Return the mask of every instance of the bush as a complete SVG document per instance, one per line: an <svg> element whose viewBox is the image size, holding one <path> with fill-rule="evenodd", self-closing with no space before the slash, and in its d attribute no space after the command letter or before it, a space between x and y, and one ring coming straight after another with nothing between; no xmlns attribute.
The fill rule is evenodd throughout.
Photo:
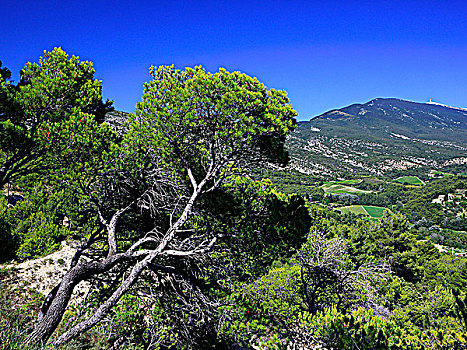
<svg viewBox="0 0 467 350"><path fill-rule="evenodd" d="M59 243L62 238L66 236L67 232L67 228L53 223L47 215L43 212L39 211L26 218L25 220L21 220L16 228L12 233L19 238L20 244L16 253L17 257L22 260L31 259L38 257L47 255L59 249L60 245Z"/></svg>
<svg viewBox="0 0 467 350"><path fill-rule="evenodd" d="M296 265L287 265L277 268L273 268L270 272L250 283L230 285L231 293L227 300L226 305L220 308L220 313L222 321L219 331L219 337L230 339L235 342L246 346L256 337L261 336L265 338L272 349L271 344L273 338L280 334L283 340L287 338L286 330L290 328L303 306L303 300L301 294L300 267Z"/></svg>
<svg viewBox="0 0 467 350"><path fill-rule="evenodd" d="M27 195L25 199L17 203L12 207L8 207L5 199L0 199L0 254L1 261L6 261L15 258L22 260L37 258L51 253L60 248L60 241L64 239L68 233L68 228L59 223L67 211L63 206L63 192L52 193L44 189L34 189Z"/></svg>
<svg viewBox="0 0 467 350"><path fill-rule="evenodd" d="M329 349L382 349L465 349L467 342L465 330L459 329L457 323L444 324L442 328L434 326L426 329L419 328L403 317L399 318L397 314L404 313L400 309L394 313L395 317L385 318L374 314L372 309L366 310L360 307L349 314L342 314L333 307L320 313L309 321L305 317L301 325L315 342L320 343Z"/></svg>

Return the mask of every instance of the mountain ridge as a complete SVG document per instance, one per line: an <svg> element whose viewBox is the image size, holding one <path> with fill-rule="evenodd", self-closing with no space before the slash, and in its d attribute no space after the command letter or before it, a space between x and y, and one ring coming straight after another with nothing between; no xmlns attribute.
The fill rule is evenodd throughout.
<svg viewBox="0 0 467 350"><path fill-rule="evenodd" d="M379 100L391 100L410 103L431 105L440 106L456 110L467 112L467 108L462 107L452 106L444 104L430 100L426 102L419 102L403 99L392 97L377 97L365 103L353 103L347 106L342 107L340 108L332 109L323 113L319 115L317 115L311 118L307 121L300 121L299 123L307 122L321 117L327 114L337 111L342 110L340 109L351 107L364 105Z"/></svg>
<svg viewBox="0 0 467 350"><path fill-rule="evenodd" d="M326 112L306 122L300 122L294 132L290 136L287 144L292 161L291 167L299 171L319 175L335 175L340 172L381 175L393 169L402 169L424 167L441 169L448 160L461 165L463 161L453 161L467 156L467 110L456 108L435 103L422 103L392 98L376 98L365 103L358 103Z"/></svg>

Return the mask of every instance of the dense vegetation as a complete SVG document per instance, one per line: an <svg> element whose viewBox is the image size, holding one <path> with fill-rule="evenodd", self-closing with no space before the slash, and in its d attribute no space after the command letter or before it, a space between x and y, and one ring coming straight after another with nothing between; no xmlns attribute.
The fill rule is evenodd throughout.
<svg viewBox="0 0 467 350"><path fill-rule="evenodd" d="M446 245L465 244L465 176L448 176L418 185L398 181L394 178L356 178L335 182L287 171L268 170L272 164L283 167L289 160L285 147L286 135L296 128L295 114L285 92L267 88L257 80L239 72L208 73L201 67L180 70L166 66L150 68L151 80L145 84L143 98L131 115L111 111L111 102L102 102L101 89L90 64L57 49L43 54L38 63L25 65L20 82L15 85L8 70L1 68L0 135L17 143L0 142L1 184L5 193L0 197L0 276L0 344L7 349L224 349L241 348L284 349L298 347L340 349L461 349L467 346L467 308L466 304L467 258L439 252L432 240ZM29 288L13 260L24 262L58 251L65 240L77 247L59 282L45 296ZM458 193L460 199L440 205L431 201L441 194ZM73 294L82 281L88 282L86 295ZM341 208L359 205L361 213Z"/></svg>

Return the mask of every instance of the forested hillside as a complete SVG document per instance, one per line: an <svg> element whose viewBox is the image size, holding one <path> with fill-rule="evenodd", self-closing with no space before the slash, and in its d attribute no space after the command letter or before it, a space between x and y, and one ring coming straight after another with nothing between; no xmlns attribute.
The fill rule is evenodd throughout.
<svg viewBox="0 0 467 350"><path fill-rule="evenodd" d="M3 349L440 349L464 349L467 345L467 308L466 304L467 260L463 255L466 247L466 177L457 172L401 174L387 171L384 176L355 176L354 165L365 173L382 174L385 160L407 161L412 148L419 151L411 157L439 164L465 155L465 139L429 139L422 127L418 136L405 131L406 145L386 142L402 138L380 129L373 140L333 116L322 116L322 125L296 124L296 113L285 91L270 89L256 79L240 72L209 72L200 66L181 70L171 66L153 66L142 97L133 113L114 112L111 101L103 102L101 82L94 77L93 65L57 48L24 67L19 83L13 83L9 69L0 69L0 313L0 344ZM465 135L465 111L457 110L447 117L444 107L432 106L425 111L432 116L428 128ZM349 140L360 135L364 143L356 142L353 152L367 160L365 164L339 156L347 151L332 145L353 145ZM369 105L348 107L348 118L359 118L349 114L389 102L376 100ZM413 120L421 118L408 102L388 101L400 105ZM328 133L347 130L347 140ZM324 131L326 123L336 125L334 131ZM323 144L335 153L322 153ZM308 158L310 154L321 154L322 158ZM372 148L368 154L361 147Z"/></svg>
<svg viewBox="0 0 467 350"><path fill-rule="evenodd" d="M465 172L467 161L467 110L435 104L410 102L405 100L379 98L364 104L356 104L337 110L330 111L307 122L301 122L289 138L287 146L291 154L292 160L290 167L303 173L332 177L340 176L345 177L353 174L368 175L383 175L394 170L402 170L432 169L441 170L446 167L454 167L457 172Z"/></svg>

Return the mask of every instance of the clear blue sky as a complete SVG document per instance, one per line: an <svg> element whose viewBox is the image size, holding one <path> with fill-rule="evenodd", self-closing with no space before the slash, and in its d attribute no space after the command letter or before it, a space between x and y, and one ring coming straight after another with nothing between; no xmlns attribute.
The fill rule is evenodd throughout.
<svg viewBox="0 0 467 350"><path fill-rule="evenodd" d="M0 6L0 58L18 80L19 71L27 61L37 61L44 51L60 45L66 52L94 62L97 77L103 81L104 96L113 100L118 110L133 111L142 94L143 82L149 80L148 67L152 65L171 64L181 68L201 64L212 72L221 66L231 70L240 70L257 77L269 87L286 90L301 120L307 120L328 110L378 97L394 97L423 102L429 99L449 105L467 107L467 0L421 1L343 1L273 1L201 1L136 1L101 1L97 0L55 1L2 0Z"/></svg>

